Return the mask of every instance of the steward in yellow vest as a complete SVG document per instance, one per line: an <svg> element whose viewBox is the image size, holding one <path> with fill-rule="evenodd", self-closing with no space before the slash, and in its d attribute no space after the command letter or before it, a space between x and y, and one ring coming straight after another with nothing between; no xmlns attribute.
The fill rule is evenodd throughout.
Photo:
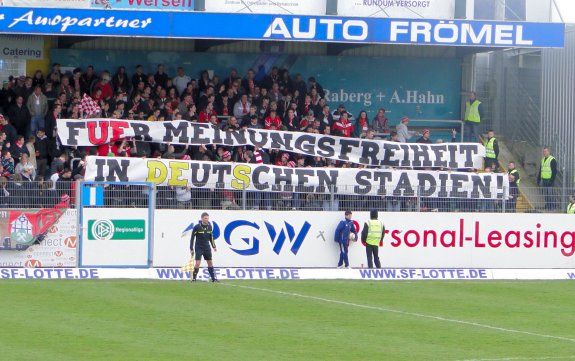
<svg viewBox="0 0 575 361"><path fill-rule="evenodd" d="M477 129L481 121L480 108L481 103L478 99L477 101L475 92L469 92L469 98L466 102L465 112L464 119L465 123L464 134L464 142L478 142L478 131Z"/></svg>
<svg viewBox="0 0 575 361"><path fill-rule="evenodd" d="M376 267L377 268L381 268L381 263L378 254L378 248L384 244L382 243L384 236L385 232L385 228L382 222L378 220L378 214L377 210L370 210L370 221L366 222L362 231L362 241L366 246L366 250L368 266L369 268L373 268L374 262Z"/></svg>
<svg viewBox="0 0 575 361"><path fill-rule="evenodd" d="M567 214L574 214L575 216L575 196L570 196L570 202L567 207Z"/></svg>
<svg viewBox="0 0 575 361"><path fill-rule="evenodd" d="M541 186L542 193L544 197L545 201L545 210L556 210L558 205L555 194L553 189L558 167L556 159L552 156L549 148L545 147L543 150L543 156L538 174L537 180L537 184Z"/></svg>
<svg viewBox="0 0 575 361"><path fill-rule="evenodd" d="M487 139L485 140L484 144L486 151L484 162L484 167L491 167L496 173L499 169L498 158L499 152L499 148L497 140L494 136L494 130L489 130L487 135Z"/></svg>
<svg viewBox="0 0 575 361"><path fill-rule="evenodd" d="M521 180L520 175L518 171L515 166L515 163L513 162L509 162L508 167L508 174L513 176L515 179L515 181L514 181L517 186L519 185Z"/></svg>
<svg viewBox="0 0 575 361"><path fill-rule="evenodd" d="M475 123L480 123L481 119L479 110L479 106L481 103L480 101L474 98L475 99L471 99L466 102L466 108L465 119L463 120Z"/></svg>

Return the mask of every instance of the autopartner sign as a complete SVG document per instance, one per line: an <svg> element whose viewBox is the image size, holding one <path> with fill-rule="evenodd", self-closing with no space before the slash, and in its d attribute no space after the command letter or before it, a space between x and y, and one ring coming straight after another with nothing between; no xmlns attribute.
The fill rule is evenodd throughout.
<svg viewBox="0 0 575 361"><path fill-rule="evenodd" d="M563 47L565 24L514 22L495 22L456 20L449 21L437 20L410 20L379 18L352 18L329 16L212 13L153 11L125 11L111 12L104 10L7 8L0 8L0 33L81 35L94 36L137 36L160 37L262 40L308 41L368 43L450 45L458 46L517 47ZM196 26L190 27L190 22Z"/></svg>
<svg viewBox="0 0 575 361"><path fill-rule="evenodd" d="M460 214L430 213L379 213L386 227L386 233L380 255L384 267L415 268L575 268L575 232L568 221L567 215L523 214L484 214L464 213ZM343 217L343 212L325 212L319 217L310 212L298 212L216 211L211 213L218 252L214 254L216 265L225 267L334 267L338 261L339 248L333 240L336 226ZM153 265L157 267L182 267L189 259L189 230L198 221L201 212L157 210L155 214ZM349 250L350 266L360 268L366 264L364 246L357 242L351 244ZM353 212L353 218L362 227L369 217L368 212Z"/></svg>

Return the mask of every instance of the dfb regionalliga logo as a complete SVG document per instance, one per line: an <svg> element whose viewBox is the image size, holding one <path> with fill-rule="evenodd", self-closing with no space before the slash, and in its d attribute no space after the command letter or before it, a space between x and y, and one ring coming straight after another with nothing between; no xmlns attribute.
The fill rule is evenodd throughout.
<svg viewBox="0 0 575 361"><path fill-rule="evenodd" d="M100 240L110 240L114 235L115 230L114 225L110 220L99 220L94 222L91 228L91 232L95 239Z"/></svg>

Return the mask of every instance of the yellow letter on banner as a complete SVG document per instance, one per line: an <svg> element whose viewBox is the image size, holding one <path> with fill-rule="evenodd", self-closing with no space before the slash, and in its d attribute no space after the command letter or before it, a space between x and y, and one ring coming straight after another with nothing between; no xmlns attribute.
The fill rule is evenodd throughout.
<svg viewBox="0 0 575 361"><path fill-rule="evenodd" d="M179 178L182 176L182 170L189 170L189 163L183 162L174 161L170 161L169 166L171 171L171 175L168 184L171 186L181 187L185 187L189 184L185 179L183 180Z"/></svg>
<svg viewBox="0 0 575 361"><path fill-rule="evenodd" d="M234 167L233 172L234 178L231 183L232 188L239 190L245 189L245 188L249 187L250 183L250 179L249 175L251 174L251 168L246 165L238 165Z"/></svg>
<svg viewBox="0 0 575 361"><path fill-rule="evenodd" d="M161 184L166 180L167 174L167 168L161 161L153 160L146 160L146 164L148 168L148 176L145 182L151 182L157 184Z"/></svg>

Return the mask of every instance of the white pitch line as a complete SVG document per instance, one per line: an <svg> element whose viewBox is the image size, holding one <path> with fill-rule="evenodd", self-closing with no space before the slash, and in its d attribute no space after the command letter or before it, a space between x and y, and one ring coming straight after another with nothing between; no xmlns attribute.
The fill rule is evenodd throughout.
<svg viewBox="0 0 575 361"><path fill-rule="evenodd" d="M474 359L456 360L459 361L528 361L551 360L568 360L575 359L575 356L547 356L543 357L516 357L500 358L478 359Z"/></svg>
<svg viewBox="0 0 575 361"><path fill-rule="evenodd" d="M511 329L483 324L473 322L454 319L412 312L404 311L381 307L353 303L320 297L301 294L248 286L228 283L222 283L222 285L247 289L295 297L314 300L329 303L379 311L423 318L447 322L471 326L503 332L527 335L535 337L559 340L575 343L575 339L564 337L531 332ZM502 361L506 359L499 359Z"/></svg>

